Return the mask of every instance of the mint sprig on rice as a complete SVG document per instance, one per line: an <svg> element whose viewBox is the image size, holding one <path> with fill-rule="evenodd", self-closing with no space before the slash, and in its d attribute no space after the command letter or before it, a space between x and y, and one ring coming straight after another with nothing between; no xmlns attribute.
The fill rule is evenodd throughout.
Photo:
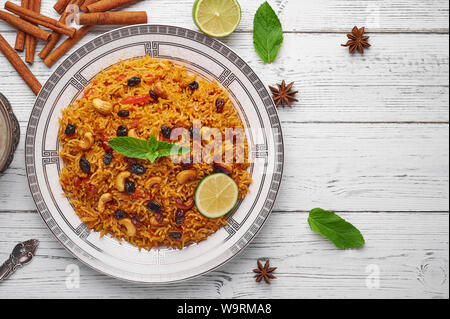
<svg viewBox="0 0 450 319"><path fill-rule="evenodd" d="M133 158L145 160L149 160L153 164L157 158L168 156L185 154L191 152L191 148L163 141L158 141L155 135L153 135L147 140L125 136L117 137L109 140L109 146L119 153L129 158Z"/></svg>

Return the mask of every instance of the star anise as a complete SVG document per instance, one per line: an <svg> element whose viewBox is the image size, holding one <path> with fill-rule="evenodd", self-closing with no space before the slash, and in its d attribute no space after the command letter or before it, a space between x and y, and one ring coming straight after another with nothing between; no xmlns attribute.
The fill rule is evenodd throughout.
<svg viewBox="0 0 450 319"><path fill-rule="evenodd" d="M267 284L270 284L270 279L272 279L276 278L272 273L273 271L277 269L277 267L273 267L269 268L269 264L270 262L268 259L263 267L261 263L258 259L257 261L258 269L255 269L252 271L256 273L254 277L256 278L256 282L260 282L263 278Z"/></svg>
<svg viewBox="0 0 450 319"><path fill-rule="evenodd" d="M293 91L292 88L294 84L294 82L293 82L286 86L286 84L284 80L283 80L281 84L277 84L277 88L270 86L269 87L272 92L273 96L273 99L276 104L276 108L277 107L281 104L283 106L288 105L292 108L291 101L299 101L293 96L299 92L297 91Z"/></svg>
<svg viewBox="0 0 450 319"><path fill-rule="evenodd" d="M346 44L341 44L341 46L347 47L348 45L349 49L349 52L352 53L356 50L362 54L364 53L364 49L369 47L371 46L367 41L369 38L369 36L363 36L365 29L364 27L358 29L356 25L352 30L352 32L347 34L348 39L349 39Z"/></svg>

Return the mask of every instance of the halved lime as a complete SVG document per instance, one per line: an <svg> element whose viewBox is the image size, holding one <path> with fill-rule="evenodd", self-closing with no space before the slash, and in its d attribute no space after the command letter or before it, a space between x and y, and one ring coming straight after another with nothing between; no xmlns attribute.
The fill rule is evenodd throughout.
<svg viewBox="0 0 450 319"><path fill-rule="evenodd" d="M197 209L206 217L211 218L218 218L223 216L230 212L234 207L238 200L239 189L235 181L227 175L222 173L218 173L207 176L203 179L197 187L194 198Z"/></svg>
<svg viewBox="0 0 450 319"><path fill-rule="evenodd" d="M241 9L239 3L235 0L196 0L193 9L193 17L194 21L200 30L206 34L213 37L224 37L233 33L239 24L241 19Z"/></svg>

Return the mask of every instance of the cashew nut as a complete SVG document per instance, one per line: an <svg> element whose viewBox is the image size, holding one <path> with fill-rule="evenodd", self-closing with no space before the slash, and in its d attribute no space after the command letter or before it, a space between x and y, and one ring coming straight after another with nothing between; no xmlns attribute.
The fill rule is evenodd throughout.
<svg viewBox="0 0 450 319"><path fill-rule="evenodd" d="M112 104L106 101L104 101L98 98L94 98L92 102L95 109L100 113L104 115L110 114L111 113L113 108Z"/></svg>
<svg viewBox="0 0 450 319"><path fill-rule="evenodd" d="M155 86L153 90L158 96L164 99L167 99L168 97L167 93L164 90L157 86Z"/></svg>
<svg viewBox="0 0 450 319"><path fill-rule="evenodd" d="M131 174L131 173L127 171L126 171L118 174L115 181L115 186L118 191L123 192L125 189L125 180L132 175Z"/></svg>
<svg viewBox="0 0 450 319"><path fill-rule="evenodd" d="M80 148L83 150L87 150L91 148L93 146L94 142L95 141L92 133L88 132L84 134L84 137L80 144Z"/></svg>
<svg viewBox="0 0 450 319"><path fill-rule="evenodd" d="M197 172L194 170L185 170L179 173L178 174L176 178L178 183L181 184L185 184L189 182L194 181L197 177Z"/></svg>
<svg viewBox="0 0 450 319"><path fill-rule="evenodd" d="M155 176L157 177L153 177L147 180L146 184L146 188L150 189L153 185L158 184L162 182L162 179L163 178Z"/></svg>
<svg viewBox="0 0 450 319"><path fill-rule="evenodd" d="M111 193L104 193L100 198L98 204L98 210L99 212L103 212L105 209L105 204L112 201L113 199L113 197Z"/></svg>
<svg viewBox="0 0 450 319"><path fill-rule="evenodd" d="M131 237L133 237L136 233L136 228L133 224L130 218L127 218L119 220L119 224L126 227L127 231L127 235Z"/></svg>
<svg viewBox="0 0 450 319"><path fill-rule="evenodd" d="M137 134L136 135L136 130L134 129L130 129L128 132L128 136L130 137L139 138Z"/></svg>

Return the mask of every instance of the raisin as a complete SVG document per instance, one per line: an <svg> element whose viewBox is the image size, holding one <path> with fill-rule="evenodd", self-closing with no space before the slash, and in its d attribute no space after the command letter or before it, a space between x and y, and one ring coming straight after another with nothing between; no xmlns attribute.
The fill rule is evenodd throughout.
<svg viewBox="0 0 450 319"><path fill-rule="evenodd" d="M133 163L130 168L130 172L137 175L141 175L145 174L146 170L146 169L142 164L138 163Z"/></svg>
<svg viewBox="0 0 450 319"><path fill-rule="evenodd" d="M76 130L76 126L75 125L70 123L70 124L67 125L64 133L65 133L66 136L70 136L69 137L74 135Z"/></svg>
<svg viewBox="0 0 450 319"><path fill-rule="evenodd" d="M155 91L151 90L149 90L149 95L155 102L158 101L159 97L157 93Z"/></svg>
<svg viewBox="0 0 450 319"><path fill-rule="evenodd" d="M218 98L216 101L215 106L216 104L216 112L219 113L223 113L225 105L225 100L221 98Z"/></svg>
<svg viewBox="0 0 450 319"><path fill-rule="evenodd" d="M161 128L161 132L162 134L165 138L170 139L171 135L171 131L172 131L170 127L166 126L162 126Z"/></svg>
<svg viewBox="0 0 450 319"><path fill-rule="evenodd" d="M177 232L173 232L168 235L173 239L176 239L177 240L181 239L182 235L181 233Z"/></svg>
<svg viewBox="0 0 450 319"><path fill-rule="evenodd" d="M136 189L134 182L132 181L127 180L124 185L125 191L126 193L130 195L134 193Z"/></svg>
<svg viewBox="0 0 450 319"><path fill-rule="evenodd" d="M187 86L192 90L197 90L199 87L199 85L197 81L194 81L192 82Z"/></svg>
<svg viewBox="0 0 450 319"><path fill-rule="evenodd" d="M109 152L104 155L103 161L105 165L110 165L112 163L113 157L113 153L111 152Z"/></svg>
<svg viewBox="0 0 450 319"><path fill-rule="evenodd" d="M135 76L134 76L129 79L128 80L127 82L128 86L133 87L138 85L139 83L140 85L141 79L139 77Z"/></svg>
<svg viewBox="0 0 450 319"><path fill-rule="evenodd" d="M128 134L128 130L126 126L122 125L120 125L117 130L117 136L127 136Z"/></svg>
<svg viewBox="0 0 450 319"><path fill-rule="evenodd" d="M130 114L131 113L127 110L121 110L117 113L119 117L128 117Z"/></svg>
<svg viewBox="0 0 450 319"><path fill-rule="evenodd" d="M185 219L185 214L181 209L177 209L175 219L176 224L178 225L182 225L184 223Z"/></svg>
<svg viewBox="0 0 450 319"><path fill-rule="evenodd" d="M84 157L80 159L79 164L80 167L82 171L86 174L90 174L91 169L91 165L89 161L85 158Z"/></svg>
<svg viewBox="0 0 450 319"><path fill-rule="evenodd" d="M187 163L183 163L181 164L181 168L184 170L188 170L193 168L193 163L191 162Z"/></svg>
<svg viewBox="0 0 450 319"><path fill-rule="evenodd" d="M158 202L154 201L152 201L147 204L147 209L153 212L159 213L161 210L161 206Z"/></svg>
<svg viewBox="0 0 450 319"><path fill-rule="evenodd" d="M126 218L128 215L125 211L121 210L116 210L114 214L115 218L119 220L122 219Z"/></svg>

